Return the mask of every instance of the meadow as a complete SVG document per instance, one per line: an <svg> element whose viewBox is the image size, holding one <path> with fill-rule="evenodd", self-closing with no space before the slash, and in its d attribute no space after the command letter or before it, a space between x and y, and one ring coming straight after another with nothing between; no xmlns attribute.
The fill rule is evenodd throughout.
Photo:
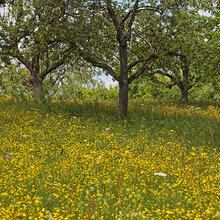
<svg viewBox="0 0 220 220"><path fill-rule="evenodd" d="M1 96L0 104L0 219L143 219L220 219L219 205L220 197L219 155L220 139L220 106L214 103L199 103L187 106L182 106L178 103L159 100L130 100L129 109L128 119L123 122L117 120L117 101L94 102L90 101L74 100L64 101L54 100L46 104L36 104L32 102L22 102Z"/></svg>

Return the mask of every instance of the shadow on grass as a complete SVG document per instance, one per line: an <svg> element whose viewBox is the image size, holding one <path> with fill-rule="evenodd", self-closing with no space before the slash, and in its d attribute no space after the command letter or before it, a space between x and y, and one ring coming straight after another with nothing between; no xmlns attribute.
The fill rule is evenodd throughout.
<svg viewBox="0 0 220 220"><path fill-rule="evenodd" d="M185 108L190 108L182 105L180 103L171 101L156 100L133 100L129 102L128 116L126 121L118 121L117 116L117 101L92 101L72 100L68 101L56 100L51 102L38 104L39 103L24 101L10 101L4 104L4 108L12 108L16 111L25 110L29 111L38 110L44 118L48 113L57 116L62 115L68 118L75 117L80 118L86 123L87 119L91 120L102 127L107 127L111 124L116 129L123 129L124 133L132 138L136 138L142 129L147 135L148 133L149 140L161 138L162 136L165 141L169 141L174 138L187 147L198 146L208 146L219 149L220 145L220 138L219 134L220 126L220 122L210 117L210 118L197 114L193 114L189 116L178 114L169 115L169 109L164 112L163 107L177 105L177 112ZM205 109L212 103L199 102L193 106ZM213 103L212 106L218 106L218 103ZM156 108L158 110L152 110Z"/></svg>

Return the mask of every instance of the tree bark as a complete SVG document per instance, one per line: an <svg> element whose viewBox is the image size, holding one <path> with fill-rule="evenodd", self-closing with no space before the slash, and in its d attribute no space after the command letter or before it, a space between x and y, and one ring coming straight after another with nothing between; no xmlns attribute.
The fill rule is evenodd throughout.
<svg viewBox="0 0 220 220"><path fill-rule="evenodd" d="M38 76L34 74L35 75L31 75L29 79L34 93L35 99L36 102L40 102L40 104L43 100L42 95L42 83L41 81L38 77Z"/></svg>
<svg viewBox="0 0 220 220"><path fill-rule="evenodd" d="M180 88L181 90L181 100L182 104L183 104L187 105L188 103L188 90L186 90L182 88Z"/></svg>
<svg viewBox="0 0 220 220"><path fill-rule="evenodd" d="M30 70L31 74L30 78L29 78L31 86L33 90L35 98L35 101L41 103L43 101L42 90L42 82L39 77L39 55L35 55L37 56L33 57Z"/></svg>
<svg viewBox="0 0 220 220"><path fill-rule="evenodd" d="M181 91L181 100L183 104L188 104L188 91L189 75L189 63L186 57L181 57L181 58L183 65L183 79L181 83L182 86L180 87Z"/></svg>
<svg viewBox="0 0 220 220"><path fill-rule="evenodd" d="M118 113L118 117L120 120L124 120L127 116L128 100L128 75L127 56L127 42L126 38L119 40L119 46L120 64L120 70L119 89L119 100Z"/></svg>
<svg viewBox="0 0 220 220"><path fill-rule="evenodd" d="M127 116L128 100L128 80L126 80L126 77L125 79L121 79L119 82L119 100L118 113L118 117L120 120L124 120Z"/></svg>

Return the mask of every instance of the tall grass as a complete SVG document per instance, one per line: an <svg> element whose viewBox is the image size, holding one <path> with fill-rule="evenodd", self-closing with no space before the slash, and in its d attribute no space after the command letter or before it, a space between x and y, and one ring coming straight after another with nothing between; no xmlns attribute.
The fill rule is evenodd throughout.
<svg viewBox="0 0 220 220"><path fill-rule="evenodd" d="M54 100L47 104L24 103L6 98L1 98L0 105L0 164L1 168L0 179L0 219L14 219L18 218L29 219L160 219L219 219L219 177L218 172L220 137L220 111L218 105L205 104L185 107L177 103L151 100L134 100L130 101L128 119L123 122L117 121L117 103L113 101L91 102L69 100L65 101Z"/></svg>

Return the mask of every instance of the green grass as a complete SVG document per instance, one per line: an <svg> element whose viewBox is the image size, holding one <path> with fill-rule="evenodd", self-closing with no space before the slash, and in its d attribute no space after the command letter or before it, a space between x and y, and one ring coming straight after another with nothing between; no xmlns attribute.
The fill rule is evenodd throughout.
<svg viewBox="0 0 220 220"><path fill-rule="evenodd" d="M193 106L185 107L177 103L164 101L146 100L131 100L129 106L129 112L127 120L123 122L117 120L117 102L111 101L94 102L76 101L62 101L54 100L50 103L44 104L38 104L30 102L21 102L0 97L0 163L1 167L0 182L0 219L14 219L18 218L31 219L150 219L219 219L219 177L218 172L220 137L220 114L219 106L215 103L198 103ZM153 175L158 172L168 174L164 177Z"/></svg>

